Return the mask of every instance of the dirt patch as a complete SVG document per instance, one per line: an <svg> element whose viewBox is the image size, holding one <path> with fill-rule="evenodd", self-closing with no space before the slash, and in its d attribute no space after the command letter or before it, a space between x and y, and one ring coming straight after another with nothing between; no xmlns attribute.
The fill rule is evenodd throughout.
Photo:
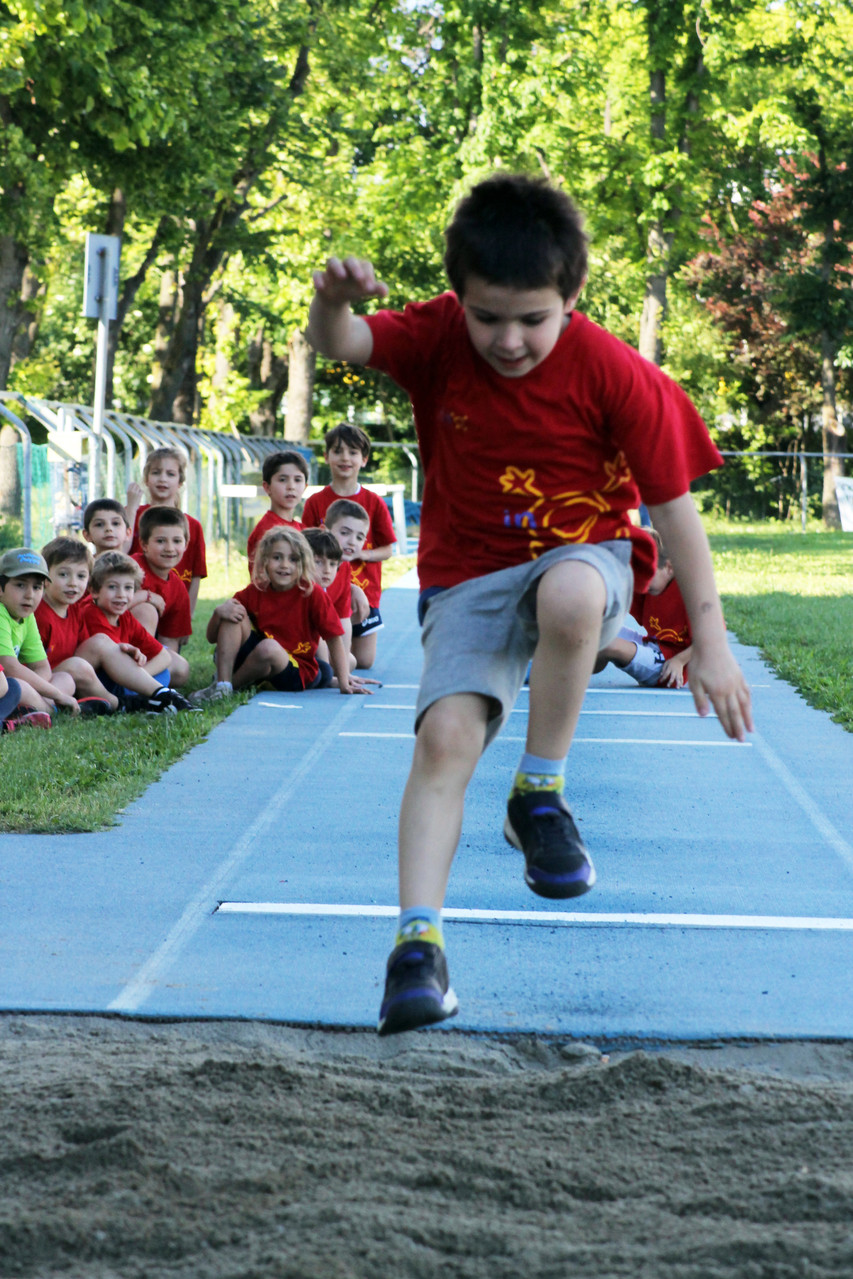
<svg viewBox="0 0 853 1279"><path fill-rule="evenodd" d="M141 1023L98 1017L0 1017L0 1275L99 1279L433 1279L434 1275L497 1279L631 1276L635 1279L778 1279L853 1275L853 1046L785 1045L603 1054L591 1046L523 1038L504 1041L438 1031L384 1041L363 1033L301 1030L255 1023Z"/></svg>

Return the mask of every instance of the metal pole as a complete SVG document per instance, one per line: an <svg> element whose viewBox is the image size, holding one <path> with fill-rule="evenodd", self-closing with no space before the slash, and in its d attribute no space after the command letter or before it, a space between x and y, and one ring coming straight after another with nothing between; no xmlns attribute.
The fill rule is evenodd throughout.
<svg viewBox="0 0 853 1279"><path fill-rule="evenodd" d="M800 456L800 478L801 500L801 524L802 532L805 534L806 530L808 503L808 480L807 461L805 453L801 451Z"/></svg>

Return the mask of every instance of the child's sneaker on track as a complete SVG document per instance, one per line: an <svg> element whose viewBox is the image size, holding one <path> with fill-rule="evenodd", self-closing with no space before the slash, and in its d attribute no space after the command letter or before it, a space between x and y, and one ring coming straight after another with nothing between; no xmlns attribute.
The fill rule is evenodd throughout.
<svg viewBox="0 0 853 1279"><path fill-rule="evenodd" d="M446 958L441 947L433 943L414 941L407 941L396 946L388 959L385 990L377 1028L380 1035L394 1034L433 1024L455 1015L459 1009L455 992L450 988Z"/></svg>
<svg viewBox="0 0 853 1279"><path fill-rule="evenodd" d="M13 732L25 727L49 729L53 726L50 714L44 711L30 711L11 716L3 721L2 732Z"/></svg>
<svg viewBox="0 0 853 1279"><path fill-rule="evenodd" d="M559 899L580 896L593 887L596 877L594 868L567 805L559 793L545 791L512 794L508 802L504 833L508 842L524 853L526 864L524 877L528 886L540 896Z"/></svg>

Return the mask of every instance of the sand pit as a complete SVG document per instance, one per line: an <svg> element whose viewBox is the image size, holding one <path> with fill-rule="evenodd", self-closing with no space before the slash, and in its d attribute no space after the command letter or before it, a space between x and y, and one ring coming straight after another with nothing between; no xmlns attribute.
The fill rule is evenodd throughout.
<svg viewBox="0 0 853 1279"><path fill-rule="evenodd" d="M315 1031L257 1023L142 1023L100 1017L0 1017L0 1096L2 1100L0 1275L53 1279L383 1279L387 1276L533 1277L610 1276L687 1279L847 1276L853 1272L853 1045L765 1045L604 1054L591 1046L532 1039L495 1040L442 1031L382 1041L367 1033Z"/></svg>

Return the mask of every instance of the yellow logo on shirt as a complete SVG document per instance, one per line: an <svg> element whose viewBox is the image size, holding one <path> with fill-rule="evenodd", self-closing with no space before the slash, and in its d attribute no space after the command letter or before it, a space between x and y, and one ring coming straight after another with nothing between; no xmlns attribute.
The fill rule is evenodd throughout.
<svg viewBox="0 0 853 1279"><path fill-rule="evenodd" d="M531 557L536 558L547 545L540 531L549 530L552 538L570 542L589 542L593 530L600 517L612 510L611 502L604 496L631 482L633 478L624 455L621 450L612 461L604 464L607 480L600 491L571 490L548 496L535 486L536 474L532 468L523 470L513 466L508 467L498 481L505 495L523 496L534 499L525 511L517 512L504 511L504 526L527 531L531 536L530 547ZM579 511L571 508L587 509L589 513L584 518ZM575 525L570 530L560 526L566 524Z"/></svg>

